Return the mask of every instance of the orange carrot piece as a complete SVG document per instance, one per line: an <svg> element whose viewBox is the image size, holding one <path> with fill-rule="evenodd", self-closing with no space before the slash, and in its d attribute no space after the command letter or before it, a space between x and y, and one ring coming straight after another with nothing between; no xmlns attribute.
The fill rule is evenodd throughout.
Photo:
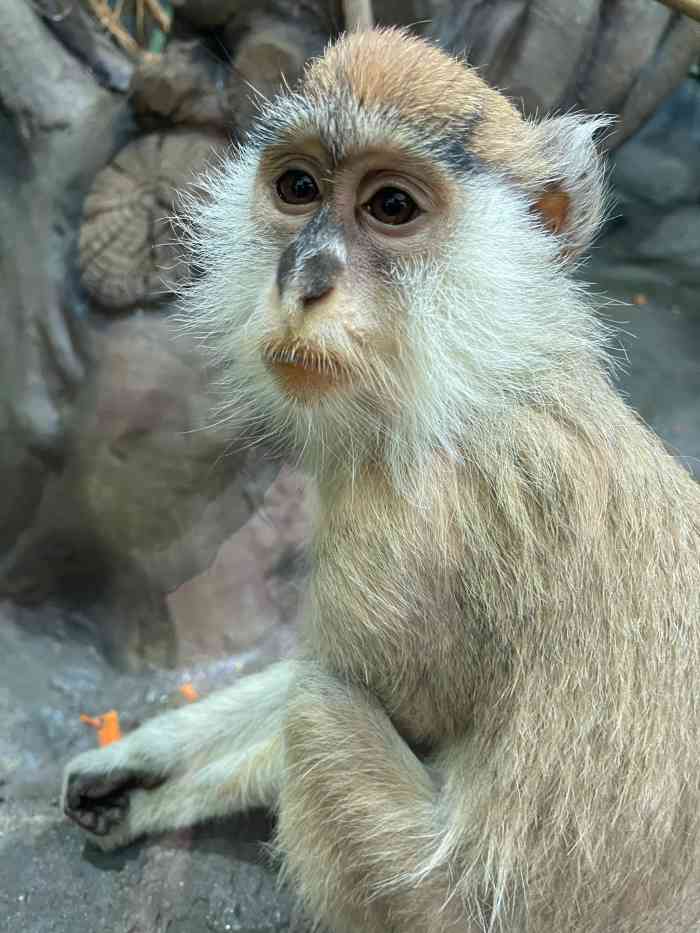
<svg viewBox="0 0 700 933"><path fill-rule="evenodd" d="M100 728L102 724L102 721L100 717L91 717L81 713L80 717L80 721L96 729Z"/></svg>
<svg viewBox="0 0 700 933"><path fill-rule="evenodd" d="M84 714L80 714L80 720L89 725L97 730L98 743L101 748L121 739L122 735L117 711L112 710L98 717L91 717Z"/></svg>
<svg viewBox="0 0 700 933"><path fill-rule="evenodd" d="M182 684L179 688L180 692L187 701L193 702L199 699L199 694L193 684L189 682Z"/></svg>
<svg viewBox="0 0 700 933"><path fill-rule="evenodd" d="M111 744L122 738L122 735L117 711L111 710L103 715L102 720L102 726L98 731L98 742L101 747Z"/></svg>

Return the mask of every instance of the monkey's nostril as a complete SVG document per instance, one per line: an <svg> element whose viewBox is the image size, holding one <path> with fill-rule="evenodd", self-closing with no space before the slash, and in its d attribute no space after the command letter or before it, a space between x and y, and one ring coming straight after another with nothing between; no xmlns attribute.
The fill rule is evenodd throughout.
<svg viewBox="0 0 700 933"><path fill-rule="evenodd" d="M304 308L307 308L314 303L321 300L333 291L333 285L321 285L323 286L313 287L306 289L302 295L302 304Z"/></svg>

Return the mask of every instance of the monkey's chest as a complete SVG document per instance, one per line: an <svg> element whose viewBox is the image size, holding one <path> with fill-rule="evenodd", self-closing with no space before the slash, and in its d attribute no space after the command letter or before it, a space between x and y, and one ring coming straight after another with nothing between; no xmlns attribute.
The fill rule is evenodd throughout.
<svg viewBox="0 0 700 933"><path fill-rule="evenodd" d="M365 536L361 546L350 549L328 546L320 553L311 580L308 615L310 648L330 670L365 687L380 701L402 735L413 743L431 742L463 728L472 704L473 677L462 603L459 598L454 573L414 551L393 547L380 533Z"/></svg>

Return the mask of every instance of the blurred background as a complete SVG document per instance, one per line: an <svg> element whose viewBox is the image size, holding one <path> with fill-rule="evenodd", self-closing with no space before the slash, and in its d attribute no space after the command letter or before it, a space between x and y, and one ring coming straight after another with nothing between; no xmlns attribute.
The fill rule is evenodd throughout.
<svg viewBox="0 0 700 933"><path fill-rule="evenodd" d="M114 710L123 733L160 710L188 703L293 650L313 489L291 465L274 462L264 450L251 449L211 422L214 401L199 349L173 325L174 289L187 271L167 219L175 208L175 196L246 130L254 114L251 88L270 96L345 26L341 0L0 0L0 929L21 933L184 933L305 930L267 865L260 843L270 831L263 813L142 843L108 856L95 851L63 819L58 806L61 769L69 757L100 742L99 717ZM700 0L373 0L374 17L380 23L405 25L466 57L528 114L574 109L617 116L608 141L615 208L581 275L616 301L600 312L619 326L620 387L632 404L698 478L700 469Z"/></svg>

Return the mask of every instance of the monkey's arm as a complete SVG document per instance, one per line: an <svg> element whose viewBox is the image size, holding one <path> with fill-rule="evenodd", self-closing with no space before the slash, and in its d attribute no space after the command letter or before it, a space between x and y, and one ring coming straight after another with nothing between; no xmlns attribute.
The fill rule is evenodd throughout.
<svg viewBox="0 0 700 933"><path fill-rule="evenodd" d="M349 926L374 931L453 929L451 923L461 923L460 931L467 931L460 905L449 898L450 886L446 868L435 855L449 823L442 815L439 785L399 735L378 702L362 688L346 684L318 668L305 668L291 694L285 733L285 780L280 794L279 835L290 875L295 879L313 915L353 918ZM437 906L442 907L440 925L435 927Z"/></svg>
<svg viewBox="0 0 700 933"><path fill-rule="evenodd" d="M66 768L62 793L64 811L81 826L98 846L111 850L147 833L182 827L256 806L273 806L277 799L282 768L282 727L288 693L294 674L294 663L284 661L188 707L158 716L115 744L79 755Z"/></svg>

